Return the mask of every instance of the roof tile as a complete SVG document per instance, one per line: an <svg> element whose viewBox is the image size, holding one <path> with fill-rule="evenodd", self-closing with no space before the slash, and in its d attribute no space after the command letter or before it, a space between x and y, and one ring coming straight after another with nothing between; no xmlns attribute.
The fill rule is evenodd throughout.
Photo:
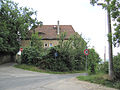
<svg viewBox="0 0 120 90"><path fill-rule="evenodd" d="M40 33L38 34L42 36L42 39L58 39L57 29L57 25L41 25L43 26L39 26L35 29L35 33L36 32ZM70 37L70 36L75 34L75 32L72 26L70 25L59 25L60 29L60 33L65 32L66 32L66 36L65 39L71 38Z"/></svg>

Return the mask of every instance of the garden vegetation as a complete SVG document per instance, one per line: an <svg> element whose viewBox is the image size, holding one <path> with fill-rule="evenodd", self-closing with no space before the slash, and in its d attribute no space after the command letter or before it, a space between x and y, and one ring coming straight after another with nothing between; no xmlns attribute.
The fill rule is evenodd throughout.
<svg viewBox="0 0 120 90"><path fill-rule="evenodd" d="M38 33L36 33L32 35L31 41L32 45L28 47L24 48L24 49L21 56L21 63L23 64L34 65L41 69L45 70L56 71L62 72L71 71L78 70L76 71L81 71L85 70L86 64L86 57L83 52L86 48L87 43L85 41L82 37L82 36L77 34L72 36L66 42L65 39L66 33L62 33L59 38L59 45L46 49L43 48L42 46L43 46L41 38L38 35ZM90 55L88 55L88 60L87 58L88 65L88 69L90 73L96 73L97 70L96 69L97 66L100 61L99 55L96 53L94 49L89 49Z"/></svg>

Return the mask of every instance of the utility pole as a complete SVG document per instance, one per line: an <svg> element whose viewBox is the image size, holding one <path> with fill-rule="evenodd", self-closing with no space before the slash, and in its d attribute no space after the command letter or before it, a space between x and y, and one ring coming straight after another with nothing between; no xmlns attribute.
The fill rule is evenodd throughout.
<svg viewBox="0 0 120 90"><path fill-rule="evenodd" d="M106 62L106 45L104 48L104 62Z"/></svg>
<svg viewBox="0 0 120 90"><path fill-rule="evenodd" d="M113 66L113 56L112 43L112 36L109 37L109 36L108 37L108 41L110 42L108 42L109 56L109 77L112 81L114 79L114 75ZM108 23L108 36L109 35L113 35L112 34L111 25L111 20L110 11L107 7L107 11ZM109 1L107 1L107 6L109 6Z"/></svg>

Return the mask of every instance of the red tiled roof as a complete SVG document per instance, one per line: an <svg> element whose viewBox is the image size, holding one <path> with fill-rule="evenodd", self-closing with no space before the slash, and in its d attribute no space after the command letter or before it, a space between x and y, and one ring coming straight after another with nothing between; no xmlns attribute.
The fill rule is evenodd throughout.
<svg viewBox="0 0 120 90"><path fill-rule="evenodd" d="M38 26L35 30L35 32L38 32L41 37L42 35L42 39L58 39L57 29L57 25L41 25L43 26ZM70 25L59 25L60 29L60 33L65 32L66 32L66 36L65 39L71 38L70 37L70 36L75 34L75 32L72 26ZM30 32L33 32L31 29Z"/></svg>

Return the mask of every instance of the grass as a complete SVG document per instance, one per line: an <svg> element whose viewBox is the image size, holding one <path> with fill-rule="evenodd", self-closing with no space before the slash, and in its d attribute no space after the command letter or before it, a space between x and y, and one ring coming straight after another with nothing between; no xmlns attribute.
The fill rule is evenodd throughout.
<svg viewBox="0 0 120 90"><path fill-rule="evenodd" d="M99 73L100 74L86 76L78 76L77 78L80 80L87 81L93 83L99 84L109 87L120 89L120 81L112 81L108 79L108 75L107 74Z"/></svg>
<svg viewBox="0 0 120 90"><path fill-rule="evenodd" d="M15 65L14 67L19 68L26 70L37 72L45 73L56 74L65 74L78 73L85 73L85 71L77 71L63 72L58 72L54 71L46 70L39 69L39 68L32 65L20 64L19 65Z"/></svg>

